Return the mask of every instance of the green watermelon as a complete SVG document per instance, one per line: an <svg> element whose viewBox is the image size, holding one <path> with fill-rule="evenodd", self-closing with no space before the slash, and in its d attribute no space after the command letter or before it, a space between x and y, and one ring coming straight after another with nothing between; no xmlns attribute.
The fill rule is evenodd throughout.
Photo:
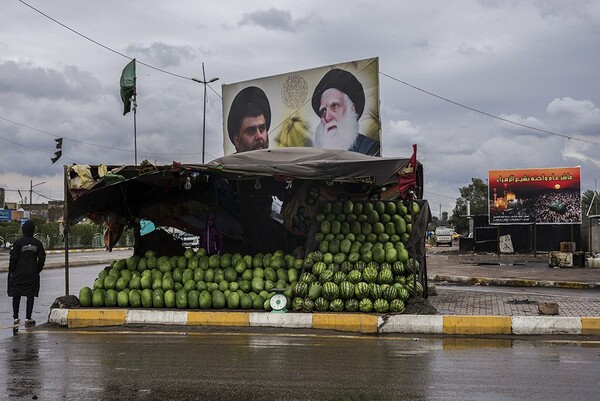
<svg viewBox="0 0 600 401"><path fill-rule="evenodd" d="M318 283L312 283L309 288L308 293L308 298L314 301L321 296L322 296L322 285Z"/></svg>
<svg viewBox="0 0 600 401"><path fill-rule="evenodd" d="M211 295L212 295L212 307L215 309L221 309L225 308L226 304L226 298L224 294L219 290L214 290Z"/></svg>
<svg viewBox="0 0 600 401"><path fill-rule="evenodd" d="M92 297L91 302L93 307L101 307L105 306L105 290L101 289L95 289L92 293Z"/></svg>
<svg viewBox="0 0 600 401"><path fill-rule="evenodd" d="M344 309L344 301L341 299L338 298L333 300L329 303L329 310L331 310L333 312L342 312Z"/></svg>
<svg viewBox="0 0 600 401"><path fill-rule="evenodd" d="M330 281L323 284L322 293L324 298L330 301L339 297L339 286L335 283Z"/></svg>
<svg viewBox="0 0 600 401"><path fill-rule="evenodd" d="M379 272L378 276L377 281L380 284L392 284L394 279L392 270L390 269L383 269Z"/></svg>
<svg viewBox="0 0 600 401"><path fill-rule="evenodd" d="M252 309L261 310L262 310L264 306L265 298L261 295L257 295L253 300L253 302Z"/></svg>
<svg viewBox="0 0 600 401"><path fill-rule="evenodd" d="M387 300L383 299L378 299L374 301L373 306L374 310L378 313L385 313L389 311L389 303Z"/></svg>
<svg viewBox="0 0 600 401"><path fill-rule="evenodd" d="M106 290L105 296L105 300L104 302L105 306L109 307L113 307L117 306L117 302L118 292L113 289L109 289L111 290Z"/></svg>
<svg viewBox="0 0 600 401"><path fill-rule="evenodd" d="M152 303L154 308L161 308L165 306L164 299L164 290L161 288L158 289L155 289L152 294Z"/></svg>
<svg viewBox="0 0 600 401"><path fill-rule="evenodd" d="M399 297L399 292L397 288L393 286L389 286L384 290L383 294L383 298L390 302L395 299Z"/></svg>
<svg viewBox="0 0 600 401"><path fill-rule="evenodd" d="M129 292L128 296L129 304L132 308L138 308L142 307L142 302L141 293L139 290L133 289Z"/></svg>
<svg viewBox="0 0 600 401"><path fill-rule="evenodd" d="M378 277L378 273L377 269L371 266L368 266L363 270L362 275L364 281L368 283L372 283L376 282Z"/></svg>
<svg viewBox="0 0 600 401"><path fill-rule="evenodd" d="M119 307L125 308L129 306L129 295L127 290L121 290L117 295L117 303Z"/></svg>
<svg viewBox="0 0 600 401"><path fill-rule="evenodd" d="M323 297L319 297L315 302L314 306L315 310L322 312L324 312L328 310L329 308L329 301Z"/></svg>
<svg viewBox="0 0 600 401"><path fill-rule="evenodd" d="M340 284L340 298L345 299L349 299L354 297L355 295L355 288L354 284L348 281L342 281Z"/></svg>
<svg viewBox="0 0 600 401"><path fill-rule="evenodd" d="M212 306L212 297L210 293L206 290L200 292L199 297L199 305L200 309L210 309Z"/></svg>
<svg viewBox="0 0 600 401"><path fill-rule="evenodd" d="M339 271L334 274L333 279L334 282L339 285L340 283L346 279L346 275L343 271Z"/></svg>
<svg viewBox="0 0 600 401"><path fill-rule="evenodd" d="M350 271L347 276L346 280L352 283L355 284L361 281L362 279L362 274L359 270L355 269L351 271Z"/></svg>
<svg viewBox="0 0 600 401"><path fill-rule="evenodd" d="M176 306L176 293L175 291L171 289L171 290L164 291L164 301L165 307L170 308L175 308Z"/></svg>
<svg viewBox="0 0 600 401"><path fill-rule="evenodd" d="M295 297L292 301L291 308L293 311L299 311L303 309L304 303L304 299L299 297Z"/></svg>
<svg viewBox="0 0 600 401"><path fill-rule="evenodd" d="M253 305L253 301L250 295L249 295L245 293L240 296L240 305L241 309L246 309L244 310L251 309Z"/></svg>
<svg viewBox="0 0 600 401"><path fill-rule="evenodd" d="M400 299L395 299L390 302L389 308L390 312L395 313L400 313L404 312L405 308L405 306L404 302Z"/></svg>
<svg viewBox="0 0 600 401"><path fill-rule="evenodd" d="M354 312L358 311L359 307L359 302L358 300L354 298L350 298L345 301L344 309L349 312Z"/></svg>
<svg viewBox="0 0 600 401"><path fill-rule="evenodd" d="M149 308L153 306L153 291L148 288L146 288L142 290L141 294L142 306L145 308Z"/></svg>
<svg viewBox="0 0 600 401"><path fill-rule="evenodd" d="M80 305L84 307L88 307L92 306L92 291L90 287L84 287L80 289L79 294L79 299Z"/></svg>
<svg viewBox="0 0 600 401"><path fill-rule="evenodd" d="M236 292L232 291L227 297L227 308L230 309L238 309L240 306L240 295Z"/></svg>
<svg viewBox="0 0 600 401"><path fill-rule="evenodd" d="M373 309L373 302L368 298L363 298L359 303L359 310L364 313L368 313L372 311Z"/></svg>

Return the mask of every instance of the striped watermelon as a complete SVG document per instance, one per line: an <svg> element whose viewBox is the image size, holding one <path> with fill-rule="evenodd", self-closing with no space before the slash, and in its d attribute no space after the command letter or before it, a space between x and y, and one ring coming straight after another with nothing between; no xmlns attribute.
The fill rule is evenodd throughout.
<svg viewBox="0 0 600 401"><path fill-rule="evenodd" d="M362 279L362 275L360 271L356 269L354 270L353 270L349 273L348 274L346 278L347 280L348 281L354 284L355 284L361 281Z"/></svg>
<svg viewBox="0 0 600 401"><path fill-rule="evenodd" d="M405 309L405 305L403 301L400 299L395 299L391 301L389 306L390 312L397 313L403 313Z"/></svg>
<svg viewBox="0 0 600 401"><path fill-rule="evenodd" d="M396 261L392 266L392 270L395 276L400 276L404 275L405 269L403 263L399 261Z"/></svg>
<svg viewBox="0 0 600 401"><path fill-rule="evenodd" d="M322 262L324 256L323 255L320 251L316 250L318 251L314 251L312 257L315 262Z"/></svg>
<svg viewBox="0 0 600 401"><path fill-rule="evenodd" d="M383 294L383 291L380 285L375 283L371 283L369 286L369 298L373 300L373 301L377 299L382 298Z"/></svg>
<svg viewBox="0 0 600 401"><path fill-rule="evenodd" d="M387 262L383 262L382 264L381 262L380 269L391 269L392 267L392 265L391 264Z"/></svg>
<svg viewBox="0 0 600 401"><path fill-rule="evenodd" d="M311 312L314 310L315 306L315 301L309 298L305 298L304 301L304 303L303 310L307 312Z"/></svg>
<svg viewBox="0 0 600 401"><path fill-rule="evenodd" d="M372 283L376 282L378 277L378 272L376 268L368 266L362 272L363 280L368 283Z"/></svg>
<svg viewBox="0 0 600 401"><path fill-rule="evenodd" d="M352 270L354 269L354 267L352 263L346 260L341 265L341 271L347 274L348 273Z"/></svg>
<svg viewBox="0 0 600 401"><path fill-rule="evenodd" d="M292 301L291 309L295 311L298 311L303 309L304 305L304 299L299 297L295 297Z"/></svg>
<svg viewBox="0 0 600 401"><path fill-rule="evenodd" d="M328 310L329 308L329 301L323 297L320 297L315 301L314 306L315 310L322 312L324 312Z"/></svg>
<svg viewBox="0 0 600 401"><path fill-rule="evenodd" d="M354 297L355 295L355 285L348 281L342 281L340 285L340 298L345 299L349 299Z"/></svg>
<svg viewBox="0 0 600 401"><path fill-rule="evenodd" d="M360 270L358 271L363 271L366 266L366 263L363 261L359 261L355 263L355 269Z"/></svg>
<svg viewBox="0 0 600 401"><path fill-rule="evenodd" d="M373 261L372 261L368 263L367 262L366 268L370 268L369 267L376 269L378 272L380 268L380 266L377 262Z"/></svg>
<svg viewBox="0 0 600 401"><path fill-rule="evenodd" d="M319 277L319 281L322 283L327 283L325 282L333 281L334 272L331 270L327 269L321 273Z"/></svg>
<svg viewBox="0 0 600 401"><path fill-rule="evenodd" d="M330 301L339 297L339 286L335 283L330 281L323 284L322 292L323 296L323 297Z"/></svg>
<svg viewBox="0 0 600 401"><path fill-rule="evenodd" d="M397 288L393 286L389 286L384 290L383 294L383 298L390 302L395 299L399 297L399 292Z"/></svg>
<svg viewBox="0 0 600 401"><path fill-rule="evenodd" d="M346 279L346 275L343 271L339 271L334 274L333 279L334 282L339 285L340 283Z"/></svg>
<svg viewBox="0 0 600 401"><path fill-rule="evenodd" d="M358 299L363 299L368 297L369 295L369 286L370 285L365 282L360 282L355 285L355 294Z"/></svg>
<svg viewBox="0 0 600 401"><path fill-rule="evenodd" d="M379 271L377 282L380 284L392 284L394 279L393 274L391 269L383 269Z"/></svg>
<svg viewBox="0 0 600 401"><path fill-rule="evenodd" d="M406 287L403 287L400 291L399 289L399 294L398 298L404 301L408 300L410 296L410 293Z"/></svg>
<svg viewBox="0 0 600 401"><path fill-rule="evenodd" d="M307 284L311 284L311 283L316 281L316 276L311 273L305 272L300 275L299 281Z"/></svg>
<svg viewBox="0 0 600 401"><path fill-rule="evenodd" d="M312 267L312 273L317 276L318 276L323 273L322 272L326 270L327 267L325 263L323 262L316 262Z"/></svg>
<svg viewBox="0 0 600 401"><path fill-rule="evenodd" d="M368 313L372 311L373 309L373 302L368 298L363 298L359 303L359 310L364 313Z"/></svg>
<svg viewBox="0 0 600 401"><path fill-rule="evenodd" d="M406 285L406 277L401 275L396 275L394 278L394 282L402 285Z"/></svg>
<svg viewBox="0 0 600 401"><path fill-rule="evenodd" d="M329 303L329 310L331 310L333 312L342 312L344 309L344 301L338 298L333 300Z"/></svg>
<svg viewBox="0 0 600 401"><path fill-rule="evenodd" d="M333 271L335 274L338 270L339 272L341 269L340 265L337 264L332 262L327 267L327 269Z"/></svg>
<svg viewBox="0 0 600 401"><path fill-rule="evenodd" d="M373 306L374 310L378 313L385 313L389 311L389 303L387 300L383 299L378 299L373 302Z"/></svg>
<svg viewBox="0 0 600 401"><path fill-rule="evenodd" d="M358 311L359 307L359 302L358 300L354 298L351 298L345 301L345 310L349 312L354 312Z"/></svg>
<svg viewBox="0 0 600 401"><path fill-rule="evenodd" d="M308 284L299 281L298 283L297 281L293 287L293 293L296 297L305 298L308 293L308 288L309 290Z"/></svg>

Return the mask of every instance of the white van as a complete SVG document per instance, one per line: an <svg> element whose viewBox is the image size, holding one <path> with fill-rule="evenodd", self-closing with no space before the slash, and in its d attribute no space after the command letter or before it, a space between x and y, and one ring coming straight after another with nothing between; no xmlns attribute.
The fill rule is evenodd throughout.
<svg viewBox="0 0 600 401"><path fill-rule="evenodd" d="M449 228L445 227L437 227L436 230L435 234L436 238L436 246L440 246L442 244L446 244L450 246L452 246L452 238L453 230Z"/></svg>

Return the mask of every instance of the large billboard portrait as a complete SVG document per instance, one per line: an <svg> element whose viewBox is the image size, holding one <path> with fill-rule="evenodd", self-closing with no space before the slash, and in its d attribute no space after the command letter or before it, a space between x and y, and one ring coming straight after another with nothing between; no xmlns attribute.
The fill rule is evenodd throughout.
<svg viewBox="0 0 600 401"><path fill-rule="evenodd" d="M379 83L378 57L261 78L222 86L224 133L224 155L251 150L282 147L314 147L355 151L371 155L381 155L381 127L379 107Z"/></svg>
<svg viewBox="0 0 600 401"><path fill-rule="evenodd" d="M551 224L564 224L581 223L580 180L580 166L575 167L545 168L510 170L495 170L489 171L489 218L490 224L524 224L528 223Z"/></svg>

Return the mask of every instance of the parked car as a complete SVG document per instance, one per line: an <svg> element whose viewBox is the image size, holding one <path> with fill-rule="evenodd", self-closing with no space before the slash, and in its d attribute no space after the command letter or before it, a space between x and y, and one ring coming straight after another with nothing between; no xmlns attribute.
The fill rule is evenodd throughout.
<svg viewBox="0 0 600 401"><path fill-rule="evenodd" d="M437 227L436 230L435 234L436 238L436 246L440 246L442 244L446 244L450 246L452 246L452 236L453 232L452 229L445 227Z"/></svg>
<svg viewBox="0 0 600 401"><path fill-rule="evenodd" d="M179 238L182 240L182 245L187 248L198 248L199 246L199 237L195 235L187 233L183 233Z"/></svg>

